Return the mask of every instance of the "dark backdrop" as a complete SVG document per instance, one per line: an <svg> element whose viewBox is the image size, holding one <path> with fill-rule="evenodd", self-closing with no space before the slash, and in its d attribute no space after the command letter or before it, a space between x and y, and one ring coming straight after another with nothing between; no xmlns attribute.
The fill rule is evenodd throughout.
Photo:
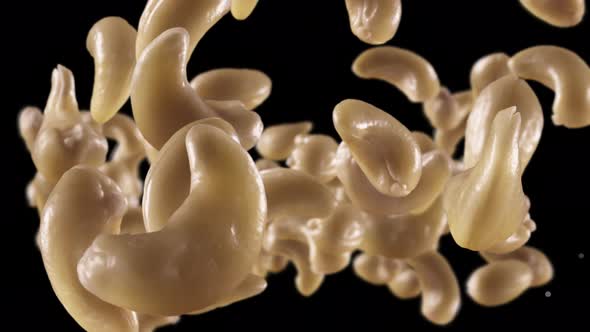
<svg viewBox="0 0 590 332"><path fill-rule="evenodd" d="M343 0L262 0L248 21L238 22L228 15L205 36L190 61L189 78L204 70L221 67L248 67L261 69L273 78L273 94L258 110L266 125L308 119L315 121L316 131L335 135L331 120L331 110L343 98L360 98L393 114L412 130L429 130L419 105L411 103L396 89L382 82L356 79L349 68L356 55L369 46L359 41L350 31ZM80 329L62 307L52 291L33 240L38 223L36 211L27 207L24 192L26 184L34 174L33 165L16 132L16 116L21 107L30 104L43 107L49 91L51 70L59 63L69 67L75 74L80 107L88 108L92 84L93 62L85 48L85 36L93 23L105 16L119 15L136 26L146 1L74 1L12 1L3 6L5 21L3 54L10 59L4 62L3 114L10 158L4 163L12 168L8 181L11 191L6 191L10 220L5 220L6 235L13 248L5 255L11 258L10 267L19 280L6 286L19 294L9 302L12 310L25 315L17 330L26 330L39 325L48 330L75 331ZM568 331L588 329L588 258L579 258L589 250L587 232L590 179L590 128L571 130L554 126L550 120L551 91L531 82L544 107L546 123L539 147L524 175L524 187L532 202L531 214L539 227L529 244L542 249L554 263L556 277L550 284L527 292L513 303L496 308L482 308L464 296L461 313L446 329L474 331L523 328L538 329L561 327ZM441 82L454 91L468 88L469 67L481 56L497 50L512 54L523 48L538 44L553 44L570 48L588 61L590 57L589 41L590 19L572 29L556 29L532 17L515 1L469 1L405 0L400 28L390 44L410 49L427 58L437 70ZM204 315L183 318L181 324L165 331L196 331L215 328L226 330L238 328L258 330L328 328L332 330L359 328L370 330L437 330L419 314L419 300L402 301L393 297L385 287L371 286L356 278L350 269L327 278L318 292L309 298L301 297L293 286L294 268L270 277L268 289L259 296ZM463 286L469 272L483 263L477 254L459 249L448 236L443 242L441 250L449 259Z"/></svg>

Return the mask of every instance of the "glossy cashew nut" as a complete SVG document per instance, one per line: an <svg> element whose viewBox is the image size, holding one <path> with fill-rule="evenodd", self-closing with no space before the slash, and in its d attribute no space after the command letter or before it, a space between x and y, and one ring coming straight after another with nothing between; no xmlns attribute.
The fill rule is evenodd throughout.
<svg viewBox="0 0 590 332"><path fill-rule="evenodd" d="M390 46L381 46L368 49L359 55L354 61L352 68L355 75L364 79L377 79L385 81L394 86L404 93L409 100L414 103L426 101L435 97L439 93L440 85L436 72L430 63L419 55L407 50Z"/></svg>
<svg viewBox="0 0 590 332"><path fill-rule="evenodd" d="M413 258L431 250L436 250L438 246L438 242L443 230L446 216L440 198L430 207L422 213L418 214L409 214L398 216L382 216L384 217L371 216L367 218L364 224L364 234L360 249L369 254L401 259Z"/></svg>
<svg viewBox="0 0 590 332"><path fill-rule="evenodd" d="M180 191L190 186L190 193L180 202L170 202L169 205L180 205L161 230L149 233L132 235L99 235L86 251L78 264L78 277L85 288L108 302L143 313L166 315L174 315L200 310L225 300L248 278L261 249L263 224L266 217L266 202L262 182L251 158L239 144L222 130L209 125L197 124L188 130L185 136L168 142L150 171L153 177L166 170L158 166L167 160L166 150L185 144L189 162L183 166L190 169L190 177L175 179ZM150 191L144 199L144 211L153 202ZM166 188L177 187L168 182L164 185L152 190L167 192ZM144 212L147 230L152 217ZM146 186L157 186L148 179Z"/></svg>
<svg viewBox="0 0 590 332"><path fill-rule="evenodd" d="M524 246L514 251L501 255L484 252L480 253L486 261L491 262L506 260L517 260L527 264L531 268L533 275L531 283L531 287L537 287L545 285L553 278L554 272L552 264L546 255L537 249L529 246Z"/></svg>
<svg viewBox="0 0 590 332"><path fill-rule="evenodd" d="M183 59L187 61L198 43L209 29L214 25L226 14L230 11L230 0L149 0L140 19L136 45L136 56L138 59L151 42L168 29L179 27L187 30L190 35L190 41L187 45L187 56Z"/></svg>
<svg viewBox="0 0 590 332"><path fill-rule="evenodd" d="M521 120L520 129L518 134L519 158L520 169L523 173L535 150L541 137L544 119L541 106L534 92L526 82L512 75L507 75L488 85L475 100L472 111L468 118L465 136L464 164L467 169L475 166L480 159L486 139L491 129L494 118L501 110L514 106L520 115Z"/></svg>
<svg viewBox="0 0 590 332"><path fill-rule="evenodd" d="M590 69L586 62L574 52L561 47L544 45L527 48L513 55L509 63L510 68L518 77L537 81L554 91L555 96L552 108L553 112L552 119L555 125L562 125L568 128L578 128L590 125Z"/></svg>
<svg viewBox="0 0 590 332"><path fill-rule="evenodd" d="M417 276L415 271L404 261L398 261L398 269L394 274L392 278L387 284L390 291L397 297L401 299L411 299L419 296L421 292L420 283Z"/></svg>
<svg viewBox="0 0 590 332"><path fill-rule="evenodd" d="M338 148L338 143L331 137L327 135L316 135L298 135L295 139L295 146L290 156L286 161L286 165L292 169L299 170L314 177L321 183L328 183L336 177L336 171L335 162L336 152Z"/></svg>
<svg viewBox="0 0 590 332"><path fill-rule="evenodd" d="M585 4L584 0L520 0L520 3L533 15L543 21L551 25L562 28L573 27L581 22L585 13Z"/></svg>
<svg viewBox="0 0 590 332"><path fill-rule="evenodd" d="M530 238L532 232L536 231L536 225L534 221L529 217L528 213L524 220L515 233L514 233L509 237L505 240L496 244L490 248L486 249L486 253L501 254L506 254L514 251L526 244Z"/></svg>
<svg viewBox="0 0 590 332"><path fill-rule="evenodd" d="M257 152L263 157L270 160L283 160L287 159L295 147L295 136L307 134L312 130L313 126L311 122L304 121L302 122L286 123L267 127L263 132L256 146Z"/></svg>
<svg viewBox="0 0 590 332"><path fill-rule="evenodd" d="M365 253L360 253L353 261L353 269L355 274L364 281L373 285L385 285L392 280L400 267L400 262L399 260L377 255L372 255Z"/></svg>
<svg viewBox="0 0 590 332"><path fill-rule="evenodd" d="M393 38L399 26L401 18L402 10L401 0L345 0L346 6L348 12L350 27L354 35L364 42L369 44L376 45L383 44Z"/></svg>
<svg viewBox="0 0 590 332"><path fill-rule="evenodd" d="M516 232L528 212L528 206L527 199L523 192L521 181L521 171L519 165L519 150L518 141L520 130L520 115L514 106L498 113L495 117L489 134L485 142L479 161L474 167L452 177L447 186L443 195L445 209L448 215L448 222L452 236L458 245L465 248L477 251L485 250L504 240Z"/></svg>
<svg viewBox="0 0 590 332"><path fill-rule="evenodd" d="M421 158L420 149L409 130L392 116L372 105L359 100L348 99L341 102L333 109L333 120L335 129L346 144L355 160L373 186L383 194L398 197L408 195L418 184L421 174Z"/></svg>
<svg viewBox="0 0 590 332"><path fill-rule="evenodd" d="M98 21L89 31L86 42L87 49L94 59L95 72L90 111L94 120L100 123L104 123L114 116L129 98L132 74L135 66L136 59L135 52L136 30L123 19L119 17L107 17Z"/></svg>
<svg viewBox="0 0 590 332"><path fill-rule="evenodd" d="M495 261L481 267L474 271L467 280L467 294L477 303L484 306L496 306L508 303L518 297L531 286L533 275L532 271L527 264L510 258L509 260Z"/></svg>
<svg viewBox="0 0 590 332"><path fill-rule="evenodd" d="M435 150L422 155L422 174L418 184L414 190L404 197L393 197L380 193L374 188L352 156L345 142L340 144L337 156L337 171L338 177L342 183L347 197L358 207L367 212L377 215L399 215L411 212L420 213L427 209L443 191L447 181L451 175L451 164L448 157L441 150Z"/></svg>
<svg viewBox="0 0 590 332"><path fill-rule="evenodd" d="M189 36L186 30L179 28L174 28L164 32L153 41L143 52L137 63L133 77L131 96L134 118L143 136L151 146L159 150L168 139L179 129L185 125L194 121L210 117L221 117L232 124L236 130L240 129L240 141L245 148L250 148L262 129L262 125L258 115L244 109L241 105L234 103L229 104L223 103L212 107L196 94L186 78L186 62L188 54Z"/></svg>
<svg viewBox="0 0 590 332"><path fill-rule="evenodd" d="M465 117L463 110L459 106L458 102L446 87L441 87L438 96L424 102L423 107L423 111L426 117L432 126L437 129L446 131L451 130L459 126Z"/></svg>
<svg viewBox="0 0 590 332"><path fill-rule="evenodd" d="M134 313L103 301L85 289L78 279L77 265L85 250L100 233L117 233L126 207L125 197L114 182L96 169L85 166L76 166L65 173L55 187L48 200L41 218L39 246L47 273L55 293L70 315L85 329L91 331L138 331L138 322Z"/></svg>
<svg viewBox="0 0 590 332"><path fill-rule="evenodd" d="M218 116L231 124L234 128L239 138L241 145L247 150L249 150L255 146L259 139L263 130L263 124L261 118L256 112L248 111L242 102L237 100L216 101L212 100L207 100L206 103L215 111Z"/></svg>
<svg viewBox="0 0 590 332"><path fill-rule="evenodd" d="M406 262L414 269L419 282L421 291L421 311L422 315L432 322L439 325L443 325L447 324L453 320L458 312L461 304L461 299L459 286L455 274L445 258L435 251L432 251L411 259Z"/></svg>
<svg viewBox="0 0 590 332"><path fill-rule="evenodd" d="M458 112L463 117L459 124L454 128L450 130L442 130L436 129L434 133L434 141L437 146L446 152L449 156L453 156L460 141L464 138L468 116L472 110L473 102L473 95L471 90L455 93L452 95L458 105Z"/></svg>
<svg viewBox="0 0 590 332"><path fill-rule="evenodd" d="M471 90L473 94L474 99L479 95L481 91L491 83L502 77L511 73L508 63L510 57L504 53L499 52L497 53L492 53L482 57L475 62L471 69L470 76L470 82Z"/></svg>
<svg viewBox="0 0 590 332"><path fill-rule="evenodd" d="M243 20L250 16L257 4L259 0L231 0L231 13L234 18L238 20Z"/></svg>
<svg viewBox="0 0 590 332"><path fill-rule="evenodd" d="M247 110L253 110L265 101L271 93L272 83L269 77L264 73L258 70L251 69L231 68L222 68L206 71L196 76L190 83L192 87L201 98L208 100L218 100L222 101L229 100L237 100L243 103Z"/></svg>

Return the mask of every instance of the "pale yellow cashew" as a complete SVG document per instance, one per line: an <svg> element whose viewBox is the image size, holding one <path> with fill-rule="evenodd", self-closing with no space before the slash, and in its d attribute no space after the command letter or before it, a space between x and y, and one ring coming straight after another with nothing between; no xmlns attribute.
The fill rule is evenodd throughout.
<svg viewBox="0 0 590 332"><path fill-rule="evenodd" d="M239 138L241 145L248 151L256 145L263 131L263 124L261 118L256 112L248 111L242 102L237 100L233 101L229 100L225 101L221 101L207 100L206 103L215 111L218 116L231 124L234 128Z"/></svg>
<svg viewBox="0 0 590 332"><path fill-rule="evenodd" d="M393 277L387 284L390 291L397 297L401 299L411 299L419 296L421 292L420 283L417 276L415 271L405 262L401 261L398 261L398 268Z"/></svg>
<svg viewBox="0 0 590 332"><path fill-rule="evenodd" d="M481 267L474 271L470 276L467 282L467 294L477 303L483 306L496 306L508 303L518 297L531 286L533 275L532 271L527 264L510 258L509 260L495 261Z"/></svg>
<svg viewBox="0 0 590 332"><path fill-rule="evenodd" d="M521 117L514 106L498 113L495 117L489 134L486 140L478 163L474 167L452 177L447 186L443 195L445 208L451 233L455 241L459 246L469 249L479 251L485 250L503 241L517 231L528 211L527 199L523 192L521 181L521 171L519 165L519 149L518 142L520 130Z"/></svg>
<svg viewBox="0 0 590 332"><path fill-rule="evenodd" d="M306 121L301 122L287 123L267 127L263 132L256 146L257 152L263 157L270 160L283 160L287 159L295 147L295 138L299 135L307 134L313 129L313 123Z"/></svg>
<svg viewBox="0 0 590 332"><path fill-rule="evenodd" d="M190 35L190 41L187 45L187 56L183 59L187 61L198 43L209 29L214 25L226 14L230 11L230 0L149 0L140 19L138 30L136 45L136 57L139 59L145 48L157 37L165 31L172 28L179 27L187 30Z"/></svg>
<svg viewBox="0 0 590 332"><path fill-rule="evenodd" d="M231 0L231 13L234 18L238 20L243 20L250 16L257 4L259 0Z"/></svg>
<svg viewBox="0 0 590 332"><path fill-rule="evenodd" d="M432 126L437 129L440 130L448 131L458 127L461 123L465 116L456 99L446 87L441 87L438 96L424 102L423 107L423 111L426 117Z"/></svg>
<svg viewBox="0 0 590 332"><path fill-rule="evenodd" d="M531 268L533 275L531 283L531 287L537 287L545 285L553 278L554 272L553 266L547 256L537 249L529 246L524 246L509 253L499 255L485 252L480 253L484 259L489 262L504 260L510 260L512 259L520 261L527 264Z"/></svg>
<svg viewBox="0 0 590 332"><path fill-rule="evenodd" d="M567 49L555 46L544 45L531 47L514 54L509 62L510 69L519 77L537 81L554 91L555 96L552 108L553 112L552 119L555 125L562 125L568 128L578 128L590 125L590 69L586 62L575 53Z"/></svg>
<svg viewBox="0 0 590 332"><path fill-rule="evenodd" d="M304 172L314 177L321 183L328 183L336 177L336 171L335 162L336 152L338 148L338 143L332 137L325 135L316 135L298 135L295 139L295 146L289 157L286 161L286 165L290 168Z"/></svg>
<svg viewBox="0 0 590 332"><path fill-rule="evenodd" d="M345 0L349 18L350 27L354 35L364 42L369 44L376 45L383 44L393 38L399 26L401 18L402 10L401 0Z"/></svg>
<svg viewBox="0 0 590 332"><path fill-rule="evenodd" d="M512 75L507 75L490 84L482 91L476 99L468 119L465 135L465 147L463 160L466 168L474 167L481 157L485 143L491 129L494 118L501 110L514 106L520 115L521 121L518 137L519 153L519 163L522 174L535 151L541 136L544 120L541 106L534 92L526 82Z"/></svg>
<svg viewBox="0 0 590 332"><path fill-rule="evenodd" d="M392 116L372 105L359 100L350 99L340 102L333 110L333 120L335 128L342 139L348 146L353 157L376 190L383 194L398 197L408 195L418 184L421 174L421 158L420 149L409 130Z"/></svg>
<svg viewBox="0 0 590 332"><path fill-rule="evenodd" d="M119 17L106 17L94 24L87 36L86 45L88 51L94 59L95 72L90 111L94 120L100 123L104 123L114 116L129 98L132 75L136 60L135 51L135 43L137 36L136 30L123 19Z"/></svg>
<svg viewBox="0 0 590 332"><path fill-rule="evenodd" d="M519 0L523 7L536 17L545 22L551 25L562 28L573 27L581 22L585 13L585 4L584 0Z"/></svg>
<svg viewBox="0 0 590 332"><path fill-rule="evenodd" d="M414 269L420 285L421 293L421 311L422 315L432 322L439 325L443 325L447 324L453 320L457 314L461 304L461 299L459 286L455 275L451 267L443 256L436 252L432 251L407 261L410 266Z"/></svg>
<svg viewBox="0 0 590 332"><path fill-rule="evenodd" d="M355 274L364 281L373 285L385 285L392 280L400 267L400 261L396 259L387 258L383 256L376 255L372 255L365 253L360 253L353 261L353 269Z"/></svg>
<svg viewBox="0 0 590 332"><path fill-rule="evenodd" d="M394 86L404 93L409 100L414 103L426 101L435 97L439 93L440 85L436 72L430 63L419 55L407 50L390 46L382 46L369 49L360 54L354 61L352 68L353 72L359 77L365 79L377 79L385 81Z"/></svg>
<svg viewBox="0 0 590 332"><path fill-rule="evenodd" d="M397 215L406 214L410 212L419 213L427 209L443 191L447 181L451 175L451 164L448 157L441 150L435 150L422 155L422 174L418 184L414 190L404 197L392 197L381 193L375 189L354 159L345 143L341 143L337 156L337 174L347 196L356 206L367 212L377 215Z"/></svg>
<svg viewBox="0 0 590 332"><path fill-rule="evenodd" d="M46 271L55 293L68 312L86 331L138 331L138 322L134 313L103 301L85 289L78 279L77 266L79 260L98 234L105 233L118 233L122 217L126 208L125 197L114 182L96 169L85 166L76 166L65 173L55 187L48 200L41 218L40 237L39 245Z"/></svg>
<svg viewBox="0 0 590 332"><path fill-rule="evenodd" d="M530 219L530 215L527 215L522 223L519 227L518 230L505 240L487 249L486 248L486 253L501 254L506 254L514 251L526 244L530 238L532 232L536 231L536 225L534 221Z"/></svg>
<svg viewBox="0 0 590 332"><path fill-rule="evenodd" d="M222 68L206 71L196 76L190 83L192 87L201 98L208 100L217 100L221 101L230 100L238 100L243 103L247 110L253 110L265 101L270 96L272 85L271 79L266 74L261 71L252 69L232 68Z"/></svg>
<svg viewBox="0 0 590 332"><path fill-rule="evenodd" d="M239 144L222 130L208 125L197 124L186 132L185 140L190 178L183 179L190 187L190 192L161 231L134 235L99 235L78 262L78 276L84 287L104 300L139 312L162 315L176 315L206 308L226 299L248 278L261 249L263 224L266 217L266 203L263 184L251 158ZM159 172L158 164L166 160L166 156L162 153L153 167L155 173ZM144 206L154 202L147 191ZM164 187L153 188L165 192L172 184L166 183ZM176 139L169 144L177 144Z"/></svg>
<svg viewBox="0 0 590 332"><path fill-rule="evenodd" d="M483 89L491 83L502 77L511 73L508 63L510 57L504 53L499 52L497 53L492 53L482 57L475 62L471 69L470 76L470 82L471 90L475 99Z"/></svg>

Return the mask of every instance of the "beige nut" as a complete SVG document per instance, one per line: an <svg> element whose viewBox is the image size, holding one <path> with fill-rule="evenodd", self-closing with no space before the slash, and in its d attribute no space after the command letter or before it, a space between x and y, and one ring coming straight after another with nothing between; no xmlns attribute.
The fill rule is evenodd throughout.
<svg viewBox="0 0 590 332"><path fill-rule="evenodd" d="M519 165L519 150L518 141L520 130L520 113L517 113L514 106L498 113L495 117L489 134L485 142L479 162L473 167L452 177L449 181L443 195L445 208L451 233L458 246L477 251L485 250L503 241L517 231L528 211L527 199L523 192L521 181L521 171Z"/></svg>
<svg viewBox="0 0 590 332"><path fill-rule="evenodd" d="M32 106L27 106L21 110L18 116L18 121L19 133L30 153L33 150L36 138L43 122L43 115L40 109L36 107Z"/></svg>
<svg viewBox="0 0 590 332"><path fill-rule="evenodd" d="M257 113L247 110L241 101L234 101L230 100L224 101L219 101L207 100L206 103L215 111L218 116L231 124L234 128L239 138L241 145L248 151L256 145L263 131L263 124L261 118Z"/></svg>
<svg viewBox="0 0 590 332"><path fill-rule="evenodd" d="M418 145L422 154L424 154L433 150L437 149L437 146L432 137L425 133L420 131L412 131L412 135L414 139Z"/></svg>
<svg viewBox="0 0 590 332"><path fill-rule="evenodd" d="M451 267L443 256L436 252L432 251L407 261L407 262L414 270L419 282L422 295L421 298L421 311L422 315L432 322L439 325L445 325L451 322L458 313L461 303L460 289L455 275Z"/></svg>
<svg viewBox="0 0 590 332"><path fill-rule="evenodd" d="M552 108L553 112L552 118L554 125L562 125L568 128L578 128L590 125L590 69L584 60L574 52L557 46L542 45L528 48L513 55L509 63L510 68L518 77L537 81L554 91L555 96Z"/></svg>
<svg viewBox="0 0 590 332"><path fill-rule="evenodd" d="M392 279L387 283L389 290L397 297L401 299L411 299L419 296L421 292L420 283L417 276L416 272L406 263L402 261L399 261L398 268L394 274Z"/></svg>
<svg viewBox="0 0 590 332"><path fill-rule="evenodd" d="M338 148L338 143L331 137L327 135L319 135L298 135L295 139L295 146L289 157L286 161L286 165L292 169L299 170L315 178L322 183L328 183L336 177L336 171L335 162L336 152Z"/></svg>
<svg viewBox="0 0 590 332"><path fill-rule="evenodd" d="M393 38L399 26L401 18L402 10L401 0L345 0L346 6L348 12L350 27L354 35L364 42L369 44L376 45L383 44Z"/></svg>
<svg viewBox="0 0 590 332"><path fill-rule="evenodd" d="M467 284L467 294L477 303L483 306L496 306L505 304L517 298L526 290L530 287L533 277L532 271L527 264L513 259L508 260L494 261L475 270L468 279Z"/></svg>
<svg viewBox="0 0 590 332"><path fill-rule="evenodd" d="M366 253L362 253L354 258L353 265L353 269L356 275L363 280L373 285L385 285L390 282L399 269L400 267L400 261L396 259L387 258L383 256L375 255L371 255Z"/></svg>
<svg viewBox="0 0 590 332"><path fill-rule="evenodd" d="M506 254L514 251L526 244L530 238L532 232L536 230L536 223L531 219L528 213L524 220L515 233L514 233L509 237L505 240L487 249L486 248L486 253L501 254Z"/></svg>
<svg viewBox="0 0 590 332"><path fill-rule="evenodd" d="M423 107L423 111L426 117L432 126L437 129L440 130L448 131L458 127L461 123L465 116L464 111L460 108L457 100L446 87L441 87L438 95L431 99L424 102Z"/></svg>
<svg viewBox="0 0 590 332"><path fill-rule="evenodd" d="M450 130L440 130L436 129L434 133L434 138L435 144L446 152L449 156L453 156L454 153L458 144L463 138L465 134L466 123L470 112L471 112L473 103L473 94L470 90L454 93L451 95L458 105L458 113L461 115L462 119L456 127Z"/></svg>
<svg viewBox="0 0 590 332"><path fill-rule="evenodd" d="M234 18L238 20L243 20L250 16L257 4L259 0L231 0L231 13Z"/></svg>
<svg viewBox="0 0 590 332"><path fill-rule="evenodd" d="M299 135L307 134L311 131L313 126L311 122L306 121L300 122L288 123L270 126L265 129L259 139L256 149L259 154L266 159L278 161L287 159L295 147L295 138Z"/></svg>
<svg viewBox="0 0 590 332"><path fill-rule="evenodd" d="M398 197L407 195L417 186L422 172L420 148L407 128L392 116L372 105L359 100L350 99L340 102L333 110L333 120L336 130L349 149L356 162L376 190L383 194Z"/></svg>
<svg viewBox="0 0 590 332"><path fill-rule="evenodd" d="M531 287L537 287L545 285L553 278L554 272L553 266L547 256L537 249L529 246L524 246L512 252L504 254L495 254L484 252L480 253L484 259L489 262L514 259L527 264L532 271L533 277L532 275Z"/></svg>
<svg viewBox="0 0 590 332"><path fill-rule="evenodd" d="M106 17L95 23L89 32L86 41L86 46L88 51L94 59L95 75L90 110L93 119L99 123L104 123L114 116L125 103L129 97L130 93L131 80L136 60L135 52L136 30L123 19L119 17Z"/></svg>
<svg viewBox="0 0 590 332"><path fill-rule="evenodd" d="M276 168L280 168L281 166L277 163L274 161L266 159L260 159L256 160L255 164L258 170L261 171L268 169Z"/></svg>
<svg viewBox="0 0 590 332"><path fill-rule="evenodd" d="M364 79L377 79L385 81L399 89L412 102L416 103L426 101L435 97L439 93L440 85L438 77L435 70L429 62L420 56L408 50L403 49L391 46L381 46L368 49L359 55L354 61L352 68L355 75Z"/></svg>
<svg viewBox="0 0 590 332"><path fill-rule="evenodd" d="M486 140L490 132L494 118L501 110L514 106L520 115L521 121L518 137L519 155L519 163L521 172L523 173L535 150L541 137L544 119L541 106L534 92L526 82L512 75L507 75L490 84L481 92L474 102L473 109L468 118L465 135L464 163L466 168L474 167L481 157Z"/></svg>
<svg viewBox="0 0 590 332"><path fill-rule="evenodd" d="M41 218L39 245L46 271L55 293L68 312L86 331L138 331L138 323L134 313L103 301L85 289L78 279L77 265L85 250L100 233L118 233L121 220L126 208L125 198L114 182L96 169L85 166L76 166L65 173L55 187L48 200Z"/></svg>
<svg viewBox="0 0 590 332"><path fill-rule="evenodd" d="M186 187L190 186L190 192L162 229L151 233L131 235L99 235L78 262L78 276L84 287L104 300L139 312L162 315L176 315L206 308L227 298L248 277L261 250L263 225L266 217L266 203L262 181L250 156L238 143L223 131L210 125L196 124L179 140L173 140L168 144L175 145L185 144L190 178L183 178ZM155 173L163 170L158 165L167 159L163 152L152 167ZM144 209L154 201L148 191L144 200ZM172 183L166 183L164 187L154 188L154 191L168 191ZM146 219L152 217L144 213Z"/></svg>
<svg viewBox="0 0 590 332"><path fill-rule="evenodd" d="M585 4L584 0L519 0L523 7L536 17L545 22L551 25L562 28L573 27L581 22L585 13Z"/></svg>
<svg viewBox="0 0 590 332"><path fill-rule="evenodd" d="M238 68L222 68L206 71L196 76L190 83L192 87L200 97L207 100L226 101L236 100L241 102L247 110L253 110L265 101L270 96L272 85L271 79L266 74L259 70Z"/></svg>
<svg viewBox="0 0 590 332"><path fill-rule="evenodd" d="M496 53L492 53L482 57L475 62L471 69L470 76L470 82L471 90L475 99L486 86L502 77L511 73L508 63L510 57L504 53L498 52Z"/></svg>

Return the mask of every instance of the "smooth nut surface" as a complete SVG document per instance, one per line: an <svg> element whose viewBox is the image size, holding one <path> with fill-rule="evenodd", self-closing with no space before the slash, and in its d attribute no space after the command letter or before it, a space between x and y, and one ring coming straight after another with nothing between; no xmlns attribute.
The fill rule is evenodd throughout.
<svg viewBox="0 0 590 332"><path fill-rule="evenodd" d="M509 302L515 299L531 286L533 275L532 271L527 264L517 260L509 259L510 260L494 261L474 271L470 276L467 282L467 294L477 303L484 306L498 306Z"/></svg>

